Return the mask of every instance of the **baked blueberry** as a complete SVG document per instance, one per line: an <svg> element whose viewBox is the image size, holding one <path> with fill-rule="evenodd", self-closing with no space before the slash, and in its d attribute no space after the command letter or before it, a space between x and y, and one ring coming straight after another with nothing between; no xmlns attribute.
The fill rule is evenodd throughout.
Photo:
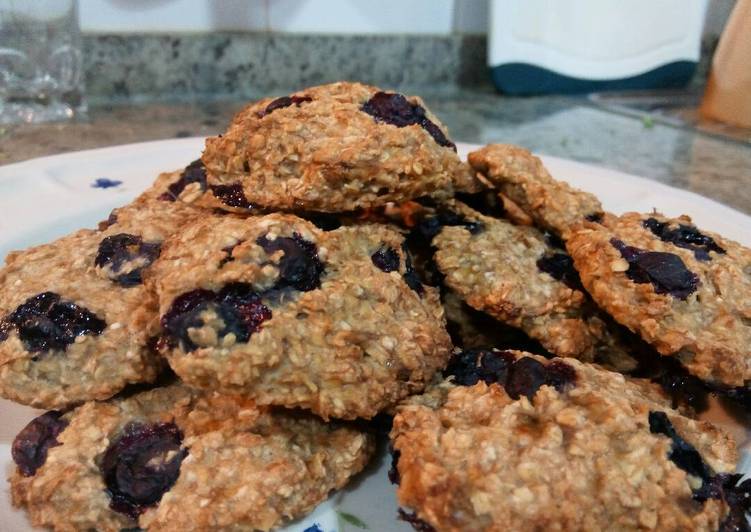
<svg viewBox="0 0 751 532"><path fill-rule="evenodd" d="M178 426L173 423L144 424L137 422L132 422L124 427L121 435L111 443L103 455L100 467L111 500L110 507L135 519L146 509L158 503L162 497L174 484L180 474L180 465L189 452L181 447L183 435Z"/></svg>
<svg viewBox="0 0 751 532"><path fill-rule="evenodd" d="M2 329L6 331L5 338L9 329L15 329L25 348L32 352L45 352L64 349L75 341L77 337L85 335L100 335L107 324L92 312L69 301L63 300L60 295L52 292L44 292L26 300L23 304L19 305L14 312L4 318Z"/></svg>
<svg viewBox="0 0 751 532"><path fill-rule="evenodd" d="M207 184L205 167L201 159L197 159L189 164L180 175L178 179L169 185L164 193L159 196L159 199L165 201L174 201L178 200L180 196L187 186L193 183L198 183L201 191L206 190Z"/></svg>
<svg viewBox="0 0 751 532"><path fill-rule="evenodd" d="M668 221L660 221L653 217L644 220L643 225L664 242L668 242L674 244L679 247L691 250L697 259L703 261L707 261L711 260L710 252L714 252L718 254L726 254L725 250L719 246L711 236L704 234L692 225L680 223L675 227Z"/></svg>
<svg viewBox="0 0 751 532"><path fill-rule="evenodd" d="M215 314L221 321L221 326L213 330L220 340L231 333L237 342L247 342L252 334L260 330L262 323L272 318L272 311L261 301L261 297L250 285L243 283L230 283L216 293L209 290L199 289L184 294L176 298L168 312L162 316L161 323L164 330L164 337L169 345L179 345L187 352L193 351L199 347L191 336L191 329L199 329L212 326L205 321L204 313Z"/></svg>
<svg viewBox="0 0 751 532"><path fill-rule="evenodd" d="M385 272L398 271L400 258L398 253L395 249L388 247L382 247L372 254L371 259L373 263L380 269Z"/></svg>
<svg viewBox="0 0 751 532"><path fill-rule="evenodd" d="M266 106L264 110L257 113L258 117L261 118L271 113L276 110L294 105L298 106L304 103L312 101L312 98L305 96L294 96L284 96L274 100Z"/></svg>
<svg viewBox="0 0 751 532"><path fill-rule="evenodd" d="M244 193L242 185L238 183L237 184L225 185L211 185L209 188L217 199L226 206L245 209L250 209L254 208L253 203L249 202Z"/></svg>
<svg viewBox="0 0 751 532"><path fill-rule="evenodd" d="M411 125L418 125L427 131L439 145L456 150L455 144L447 138L441 129L427 117L425 109L417 103L412 103L402 95L397 93L378 92L362 105L362 110L376 119L398 127L405 127Z"/></svg>
<svg viewBox="0 0 751 532"><path fill-rule="evenodd" d="M144 269L149 267L159 255L161 244L157 242L144 242L141 236L123 233L105 237L100 244L98 252L94 262L96 266L105 269L109 278L122 286L127 287L142 284L142 274Z"/></svg>
<svg viewBox="0 0 751 532"><path fill-rule="evenodd" d="M292 237L278 237L271 241L265 235L257 239L257 243L269 254L279 251L284 252L278 264L279 272L279 280L276 287L281 288L289 287L302 291L308 291L320 287L320 278L324 271L324 266L318 257L316 244L306 240L298 233L294 233Z"/></svg>
<svg viewBox="0 0 751 532"><path fill-rule="evenodd" d="M58 435L67 427L68 421L62 417L62 413L57 411L50 411L37 417L27 424L15 438L12 445L11 452L12 457L22 475L27 477L34 475L38 468L45 464L49 448L60 445L57 439Z"/></svg>
<svg viewBox="0 0 751 532"><path fill-rule="evenodd" d="M620 253L629 265L626 275L636 283L652 283L657 294L669 294L680 299L684 300L692 293L696 291L699 284L699 277L688 269L682 259L674 254L666 252L649 251L626 245L621 241L614 238L610 242Z"/></svg>

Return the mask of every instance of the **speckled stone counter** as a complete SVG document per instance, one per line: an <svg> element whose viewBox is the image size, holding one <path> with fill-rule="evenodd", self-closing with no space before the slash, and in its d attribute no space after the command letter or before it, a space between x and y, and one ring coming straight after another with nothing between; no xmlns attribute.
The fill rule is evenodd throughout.
<svg viewBox="0 0 751 532"><path fill-rule="evenodd" d="M595 106L584 99L562 97L504 98L485 88L440 94L423 94L428 104L448 126L454 140L479 143L500 142L517 143L538 152L577 160L647 177L677 187L694 191L751 214L751 146L640 118L620 115ZM213 135L222 131L233 115L245 102L229 101L200 104L153 104L91 107L87 121L51 125L6 127L0 134L0 164L69 151L166 138Z"/></svg>

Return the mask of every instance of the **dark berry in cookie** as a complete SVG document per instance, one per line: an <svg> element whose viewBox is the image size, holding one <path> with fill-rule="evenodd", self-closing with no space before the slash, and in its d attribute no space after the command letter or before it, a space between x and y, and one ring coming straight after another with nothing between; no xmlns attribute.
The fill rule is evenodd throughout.
<svg viewBox="0 0 751 532"><path fill-rule="evenodd" d="M446 226L458 226L463 227L468 230L471 234L479 234L484 230L484 226L482 222L468 220L463 216L447 209L439 209L435 215L427 217L418 224L415 229L420 236L429 242Z"/></svg>
<svg viewBox="0 0 751 532"><path fill-rule="evenodd" d="M210 187L212 192L217 199L227 206L248 209L254 208L254 205L248 201L244 193L242 185L239 183L229 185L213 185Z"/></svg>
<svg viewBox="0 0 751 532"><path fill-rule="evenodd" d="M576 381L576 372L572 367L562 361L556 360L546 365L530 357L515 358L514 354L506 351L475 349L457 353L453 356L444 372L444 377L453 376L453 383L464 386L471 386L481 381L487 384L497 383L504 387L508 395L515 400L523 395L531 400L542 385L554 386L560 393Z"/></svg>
<svg viewBox="0 0 751 532"><path fill-rule="evenodd" d="M374 265L385 272L398 271L400 261L398 252L390 247L382 247L372 254L371 259Z"/></svg>
<svg viewBox="0 0 751 532"><path fill-rule="evenodd" d="M579 275L574 266L573 261L570 256L564 253L556 253L552 254L547 254L537 260L536 264L539 270L550 275L557 280L562 282L571 289L583 291L583 289Z"/></svg>
<svg viewBox="0 0 751 532"><path fill-rule="evenodd" d="M187 449L180 448L184 435L174 423L145 424L134 422L127 425L120 436L112 442L105 452L100 465L100 470L105 482L111 500L110 507L115 511L137 518L145 509L158 503L166 491L170 489L178 478L181 464L187 453Z"/></svg>
<svg viewBox="0 0 751 532"><path fill-rule="evenodd" d="M111 280L125 287L135 286L142 283L142 272L158 258L161 247L159 243L152 243L144 242L140 236L123 233L106 237L101 241L95 261L95 265L101 268L109 267L108 275Z"/></svg>
<svg viewBox="0 0 751 532"><path fill-rule="evenodd" d="M176 201L188 185L192 183L199 183L200 189L202 191L206 190L207 184L205 167L201 159L197 159L188 165L181 174L178 180L168 186L167 191L158 197L160 200L169 201Z"/></svg>
<svg viewBox="0 0 751 532"><path fill-rule="evenodd" d="M671 243L679 247L691 250L697 260L706 261L711 260L710 251L720 254L724 254L727 252L717 244L713 238L700 232L695 226L683 224L678 224L676 228L671 228L669 222L661 222L654 218L649 218L643 221L643 226L651 231L652 233L663 241Z"/></svg>
<svg viewBox="0 0 751 532"><path fill-rule="evenodd" d="M68 426L67 420L61 418L62 414L56 411L49 411L34 419L27 425L20 432L15 438L12 445L11 454L13 459L23 476L32 476L45 463L49 448L60 445L57 439L58 435Z"/></svg>
<svg viewBox="0 0 751 532"><path fill-rule="evenodd" d="M546 365L546 384L553 387L560 392L562 392L570 385L576 382L576 373L573 367L559 360L555 360Z"/></svg>
<svg viewBox="0 0 751 532"><path fill-rule="evenodd" d="M443 376L453 376L456 384L467 386L473 385L480 381L490 384L496 382L505 383L508 369L514 362L513 354L503 351L476 349L462 351L456 354L451 358Z"/></svg>
<svg viewBox="0 0 751 532"><path fill-rule="evenodd" d="M419 105L411 103L403 95L396 93L378 92L361 107L362 111L372 116L378 121L401 127L412 125L420 125L439 145L456 150L455 144L449 140L437 125L427 118L425 109Z"/></svg>
<svg viewBox="0 0 751 532"><path fill-rule="evenodd" d="M101 334L106 326L105 322L90 311L71 302L63 300L58 294L51 292L45 292L28 299L0 323L0 341L6 338L10 329L15 329L27 350L33 352L44 352L52 350L62 350L74 342L76 337L88 334L97 335Z"/></svg>
<svg viewBox="0 0 751 532"><path fill-rule="evenodd" d="M647 251L631 246L627 246L620 240L614 238L609 242L619 251L621 255L629 264L629 268L626 272L627 276L636 283L651 283L658 294L669 294L680 299L684 300L692 293L697 290L700 281L696 274L688 270L680 257L672 253Z"/></svg>
<svg viewBox="0 0 751 532"><path fill-rule="evenodd" d="M257 113L257 117L261 118L269 114L278 109L289 107L292 105L299 105L306 102L311 102L312 98L305 96L285 96L278 98L269 103L263 111Z"/></svg>
<svg viewBox="0 0 751 532"><path fill-rule="evenodd" d="M292 237L278 237L270 241L266 236L258 237L257 242L269 255L277 251L282 251L283 255L279 261L279 277L276 288L290 287L302 291L309 291L320 287L320 278L324 271L324 267L317 254L317 248L315 244L302 238L298 233L294 233Z"/></svg>
<svg viewBox="0 0 751 532"><path fill-rule="evenodd" d="M232 332L237 342L247 342L252 334L260 330L262 323L272 318L272 311L261 302L261 297L250 285L242 283L230 283L216 293L209 290L198 289L184 294L175 299L167 313L161 319L161 324L164 330L164 338L169 345L173 346L179 343L185 351L190 352L198 347L190 335L190 329L199 329L207 325L204 321L203 313L213 311L220 318L223 324L221 329L215 332L220 340Z"/></svg>
<svg viewBox="0 0 751 532"><path fill-rule="evenodd" d="M547 378L546 366L537 360L527 357L522 357L513 363L507 376L505 386L506 391L511 398L517 399L523 395L531 400L542 385L546 384Z"/></svg>

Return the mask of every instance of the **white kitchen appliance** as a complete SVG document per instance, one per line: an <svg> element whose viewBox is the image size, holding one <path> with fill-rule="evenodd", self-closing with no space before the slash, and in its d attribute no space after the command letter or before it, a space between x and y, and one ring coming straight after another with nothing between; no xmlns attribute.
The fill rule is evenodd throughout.
<svg viewBox="0 0 751 532"><path fill-rule="evenodd" d="M488 60L494 82L499 90L512 94L562 93L655 88L682 86L691 79L699 59L703 24L708 0L491 0Z"/></svg>

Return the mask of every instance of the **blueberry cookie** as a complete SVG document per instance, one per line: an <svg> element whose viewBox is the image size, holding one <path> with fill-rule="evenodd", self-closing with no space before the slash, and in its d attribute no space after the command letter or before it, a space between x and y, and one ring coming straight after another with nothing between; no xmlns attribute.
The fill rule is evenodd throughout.
<svg viewBox="0 0 751 532"><path fill-rule="evenodd" d="M751 380L751 359L748 346L751 342L751 250L718 235L700 230L686 216L672 220L656 213L648 214L628 213L620 217L606 216L599 222L583 222L570 236L567 246L584 285L597 303L618 321L637 333L662 354L675 357L694 375L705 381L731 386L741 386Z"/></svg>
<svg viewBox="0 0 751 532"><path fill-rule="evenodd" d="M325 418L369 418L408 395L420 391L449 357L451 347L437 290L421 284L404 249L402 236L386 226L371 224L344 227L327 232L296 216L274 214L244 219L231 215L206 217L187 226L181 233L166 241L160 259L152 266L149 279L158 295L163 333L159 345L174 371L193 387L248 392L261 403L307 408Z"/></svg>
<svg viewBox="0 0 751 532"><path fill-rule="evenodd" d="M615 359L615 351L622 351L604 319L583 290L572 262L556 238L547 237L535 228L516 226L504 220L484 216L457 201L450 201L440 207L437 215L422 222L424 233L436 233L432 241L438 268L445 276L444 283L472 307L489 314L500 321L519 328L555 355L575 357L587 361ZM622 358L627 364L628 358L624 351Z"/></svg>
<svg viewBox="0 0 751 532"><path fill-rule="evenodd" d="M473 168L479 172L503 194L528 215L538 227L564 237L571 226L586 217L594 219L602 215L603 209L598 199L592 194L573 188L567 183L553 179L540 160L525 149L512 145L492 144L470 153L468 159Z"/></svg>
<svg viewBox="0 0 751 532"><path fill-rule="evenodd" d="M734 474L737 453L732 438L710 424L690 419L671 409L656 387L571 359L548 359L522 352L488 350L458 353L447 369L447 380L420 396L412 397L397 410L391 435L396 460L391 478L398 483L398 501L414 513L402 513L422 530L455 531L506 530L719 530L743 530L751 492L751 483Z"/></svg>
<svg viewBox="0 0 751 532"><path fill-rule="evenodd" d="M0 395L23 404L44 408L61 408L90 399L107 399L129 383L152 381L162 366L161 359L149 341L159 333L156 300L149 295L141 281L142 272L159 254L159 245L144 240L136 235L121 233L109 235L98 231L82 230L48 244L10 253L0 273Z"/></svg>
<svg viewBox="0 0 751 532"><path fill-rule="evenodd" d="M444 127L418 97L407 97L362 84L341 82L306 89L290 96L261 100L248 106L238 113L225 133L207 140L202 159L206 166L209 188L224 207L254 211L258 207L282 210L338 212L384 205L391 201L400 201L449 189L454 179L461 187L474 186L466 166L461 163Z"/></svg>
<svg viewBox="0 0 751 532"><path fill-rule="evenodd" d="M106 402L90 402L63 416L53 411L33 420L13 442L13 456L17 466L10 479L14 504L26 508L33 524L61 530L119 531L140 528L146 530L269 530L290 519L306 514L363 468L373 451L373 438L357 429L340 424L326 424L312 416L299 413L272 411L240 396L225 396L212 392L197 392L178 383Z"/></svg>

